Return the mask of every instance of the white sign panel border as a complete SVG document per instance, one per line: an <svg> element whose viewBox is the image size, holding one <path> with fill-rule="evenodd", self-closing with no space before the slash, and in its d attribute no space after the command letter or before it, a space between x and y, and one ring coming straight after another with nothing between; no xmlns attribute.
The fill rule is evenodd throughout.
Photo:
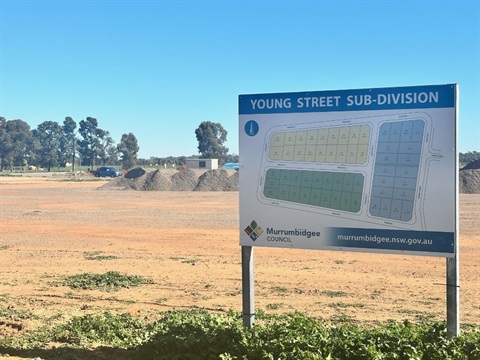
<svg viewBox="0 0 480 360"><path fill-rule="evenodd" d="M455 251L455 237L458 213L457 209L458 163L456 133L457 115L456 111L457 84L408 87L246 95L239 95L240 193L240 245L245 246L261 246L391 253L452 257Z"/></svg>

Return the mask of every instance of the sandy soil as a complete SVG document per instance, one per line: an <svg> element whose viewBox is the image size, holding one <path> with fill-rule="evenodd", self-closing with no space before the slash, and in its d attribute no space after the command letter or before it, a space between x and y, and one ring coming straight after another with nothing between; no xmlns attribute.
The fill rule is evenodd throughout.
<svg viewBox="0 0 480 360"><path fill-rule="evenodd" d="M97 190L108 180L73 182L57 177L24 177L0 177L0 307L31 315L26 318L0 319L0 335L25 331L46 323L63 322L72 316L107 310L130 313L153 318L158 311L199 307L221 312L231 309L241 312L241 250L238 240L238 192L178 192L112 191ZM442 320L446 318L445 258L266 248L255 248L255 309L272 313L298 311L326 319L347 319L364 322L392 319L429 319ZM460 198L460 228L461 322L480 325L480 195L462 194ZM75 290L59 284L65 276L90 272L101 273L115 271L152 278L155 283L116 292L105 292L94 290ZM110 260L88 260L89 253L118 257Z"/></svg>

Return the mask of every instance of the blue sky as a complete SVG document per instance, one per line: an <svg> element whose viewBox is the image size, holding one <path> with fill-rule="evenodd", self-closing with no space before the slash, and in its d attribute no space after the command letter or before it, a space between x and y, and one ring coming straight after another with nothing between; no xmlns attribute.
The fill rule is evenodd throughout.
<svg viewBox="0 0 480 360"><path fill-rule="evenodd" d="M43 121L62 121L69 115L77 122L89 116L97 118L100 128L109 131L116 143L124 133L133 132L138 139L141 157L198 154L194 131L202 121L219 122L228 132L226 147L238 154L238 95L245 94L309 91L458 83L460 89L459 152L480 151L480 1L219 1L96 1L82 0L44 1L0 0L0 115L8 120L23 119L33 128Z"/></svg>

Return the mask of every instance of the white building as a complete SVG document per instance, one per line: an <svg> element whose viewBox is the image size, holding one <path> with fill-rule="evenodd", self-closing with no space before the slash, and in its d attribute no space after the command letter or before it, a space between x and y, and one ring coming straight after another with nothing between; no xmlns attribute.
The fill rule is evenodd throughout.
<svg viewBox="0 0 480 360"><path fill-rule="evenodd" d="M218 159L186 159L186 165L188 168L195 169L202 169L211 170L218 169Z"/></svg>

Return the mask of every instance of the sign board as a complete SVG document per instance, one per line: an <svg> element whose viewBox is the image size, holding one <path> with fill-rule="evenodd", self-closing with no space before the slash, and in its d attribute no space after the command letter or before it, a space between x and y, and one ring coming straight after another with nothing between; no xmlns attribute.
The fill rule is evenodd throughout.
<svg viewBox="0 0 480 360"><path fill-rule="evenodd" d="M240 245L311 249L344 250L454 257L456 232L458 172L457 147L457 84L408 87L246 95L239 95L240 210Z"/></svg>

